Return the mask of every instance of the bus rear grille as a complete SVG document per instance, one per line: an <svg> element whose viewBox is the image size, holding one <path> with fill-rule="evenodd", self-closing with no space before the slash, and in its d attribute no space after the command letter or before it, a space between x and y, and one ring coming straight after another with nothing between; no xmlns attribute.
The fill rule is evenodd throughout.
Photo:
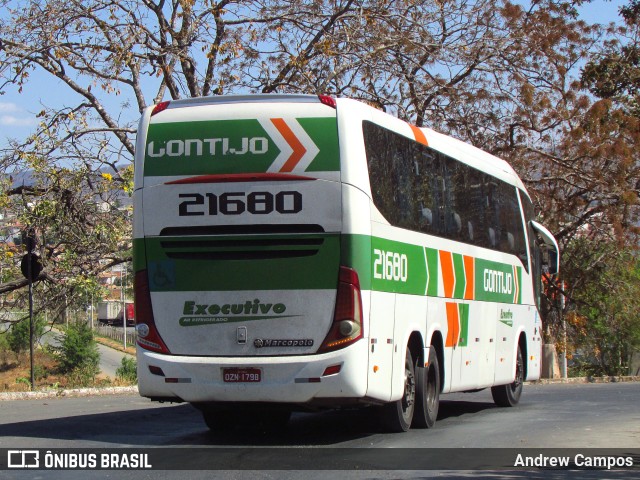
<svg viewBox="0 0 640 480"><path fill-rule="evenodd" d="M174 259L195 260L252 260L289 258L311 256L317 254L325 240L320 237L311 237L307 238L254 238L232 239L225 238L215 239L169 239L161 241L161 246L164 250L167 257Z"/></svg>
<svg viewBox="0 0 640 480"><path fill-rule="evenodd" d="M281 235L294 234L303 234L324 233L325 231L321 225L313 224L260 224L258 225L229 225L205 226L167 227L161 230L160 236L202 236L225 235L254 235L277 234Z"/></svg>

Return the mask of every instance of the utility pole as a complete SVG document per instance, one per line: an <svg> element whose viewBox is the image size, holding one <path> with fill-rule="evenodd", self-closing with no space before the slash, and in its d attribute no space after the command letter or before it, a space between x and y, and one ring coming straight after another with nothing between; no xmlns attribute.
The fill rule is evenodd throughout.
<svg viewBox="0 0 640 480"><path fill-rule="evenodd" d="M566 319L564 315L565 301L565 283L563 280L560 284L561 291L559 292L560 296L560 315L562 320L563 330L563 351L561 368L562 372L562 376L564 379L568 378L567 350L567 332Z"/></svg>
<svg viewBox="0 0 640 480"><path fill-rule="evenodd" d="M28 252L23 257L21 263L21 271L28 281L29 320L30 324L30 332L29 336L30 342L30 376L31 390L35 390L34 361L35 325L33 314L33 282L38 277L42 270L42 265L38 256L34 252L36 240L34 228L29 228L24 235L24 242Z"/></svg>
<svg viewBox="0 0 640 480"><path fill-rule="evenodd" d="M123 279L123 264L119 265L120 271L120 285L121 307L121 311L123 323L123 340L125 352L127 347L127 327L126 310L124 290Z"/></svg>

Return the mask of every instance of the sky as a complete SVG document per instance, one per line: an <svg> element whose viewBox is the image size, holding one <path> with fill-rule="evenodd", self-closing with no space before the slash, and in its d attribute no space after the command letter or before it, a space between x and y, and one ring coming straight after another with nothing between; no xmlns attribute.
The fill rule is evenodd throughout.
<svg viewBox="0 0 640 480"><path fill-rule="evenodd" d="M34 131L38 123L37 113L41 111L44 103L50 106L65 106L65 101L69 106L76 104L77 98L72 97L67 88L59 81L34 73L30 81L24 88L22 93L18 93L17 89L5 88L5 95L0 95L0 149L5 147L10 139L21 139L25 138ZM593 0L592 2L586 3L579 9L581 17L589 23L606 23L619 21L618 11L621 5L628 4L628 0ZM57 98L51 99L51 92L55 92Z"/></svg>

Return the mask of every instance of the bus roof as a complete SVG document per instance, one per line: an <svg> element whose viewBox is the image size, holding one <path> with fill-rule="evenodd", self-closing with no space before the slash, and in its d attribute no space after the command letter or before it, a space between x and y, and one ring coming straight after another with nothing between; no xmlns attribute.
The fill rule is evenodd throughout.
<svg viewBox="0 0 640 480"><path fill-rule="evenodd" d="M425 134L429 146L442 153L482 171L486 172L521 189L528 195L526 188L516 172L508 162L487 152L455 138L435 131L429 128L420 128ZM233 95L201 97L175 100L164 102L167 109L202 106L220 104L267 103L322 103L321 96L309 94L252 94L248 95ZM406 129L407 123L387 113L360 101L347 98L335 98L336 104L339 111L343 108L352 111L358 111L365 117L372 116L377 121L384 119L384 123L399 133L412 138L410 129Z"/></svg>

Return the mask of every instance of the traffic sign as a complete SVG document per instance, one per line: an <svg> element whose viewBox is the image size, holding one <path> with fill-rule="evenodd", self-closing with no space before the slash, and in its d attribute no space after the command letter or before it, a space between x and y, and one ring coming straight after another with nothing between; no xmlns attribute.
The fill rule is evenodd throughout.
<svg viewBox="0 0 640 480"><path fill-rule="evenodd" d="M33 253L29 254L30 253L23 255L21 262L21 271L24 277L29 280L29 278L32 282L36 280L42 271L43 267L42 263L38 255ZM29 256L31 261L31 277L29 277Z"/></svg>

